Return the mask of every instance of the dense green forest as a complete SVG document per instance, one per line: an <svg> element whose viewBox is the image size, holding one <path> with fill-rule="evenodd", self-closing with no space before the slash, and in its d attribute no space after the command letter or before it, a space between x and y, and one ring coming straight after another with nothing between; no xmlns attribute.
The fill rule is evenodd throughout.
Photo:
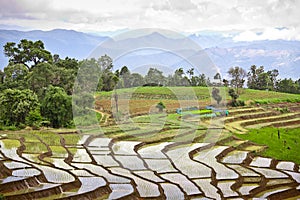
<svg viewBox="0 0 300 200"><path fill-rule="evenodd" d="M52 53L46 50L42 41L31 41L23 39L18 44L11 42L7 43L4 47L4 54L9 60L9 64L0 71L0 127L13 127L24 128L28 126L34 127L49 126L56 128L61 127L70 127L74 126L73 120L72 101L72 96L74 84L79 70L83 70L86 66L94 66L97 71L97 91L110 91L116 88L126 88L142 86L200 86L204 87L211 86L217 87L219 86L232 87L230 95L235 101L238 98L239 88L242 88L247 80L247 84L248 88L262 90L268 90L292 93L300 93L300 79L295 81L291 79L278 79L279 74L277 70L265 71L263 66L257 67L253 64L248 72L239 67L230 68L228 72L230 79L228 80L222 79L220 74L218 73L211 79L204 74L196 74L193 68L184 71L184 68L180 67L171 75L165 76L162 71L155 68L150 68L145 76L138 73L131 73L128 67L124 66L119 70L113 70L113 61L108 55L104 55L97 59L83 60L79 61L73 58L67 57L63 59L56 54L52 55ZM218 90L214 89L212 94L218 103L219 101ZM86 74L88 79L91 74Z"/></svg>

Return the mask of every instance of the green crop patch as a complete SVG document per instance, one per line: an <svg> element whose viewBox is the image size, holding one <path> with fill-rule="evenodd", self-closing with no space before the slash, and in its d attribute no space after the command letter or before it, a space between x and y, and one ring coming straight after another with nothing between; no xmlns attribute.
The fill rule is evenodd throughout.
<svg viewBox="0 0 300 200"><path fill-rule="evenodd" d="M261 155L278 159L279 160L289 160L300 164L300 156L299 152L300 148L300 140L299 136L300 128L294 129L279 128L267 127L260 129L252 129L246 134L236 134L236 136L240 138L245 140L249 140L258 144L265 145L268 147L266 150L260 153Z"/></svg>

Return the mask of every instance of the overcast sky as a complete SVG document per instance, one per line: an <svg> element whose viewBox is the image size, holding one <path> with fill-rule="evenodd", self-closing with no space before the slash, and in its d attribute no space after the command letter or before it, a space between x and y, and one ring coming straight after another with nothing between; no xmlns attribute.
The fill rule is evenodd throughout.
<svg viewBox="0 0 300 200"><path fill-rule="evenodd" d="M0 0L0 27L27 30L37 29L42 30L49 30L57 28L70 29L85 32L99 32L114 31L124 29L151 28L162 28L182 32L193 33L205 30L229 33L236 31L241 33L234 39L242 40L277 39L300 40L300 0L215 0L211 1L199 0Z"/></svg>

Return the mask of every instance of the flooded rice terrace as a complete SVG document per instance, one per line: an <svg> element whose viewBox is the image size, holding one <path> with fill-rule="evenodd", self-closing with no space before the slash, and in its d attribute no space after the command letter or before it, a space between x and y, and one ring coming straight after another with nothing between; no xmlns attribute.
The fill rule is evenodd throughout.
<svg viewBox="0 0 300 200"><path fill-rule="evenodd" d="M269 158L257 157L245 143L239 141L240 148L235 148L231 146L217 145L212 146L208 143L195 143L186 145L174 142L158 142L149 144L138 141L120 141L96 135L62 134L51 133L39 134L2 134L0 138L0 193L4 195L6 199L101 199L142 199L146 198L169 199L231 199L260 198L280 199L292 197L300 197L300 175L299 166L293 162L279 161Z"/></svg>

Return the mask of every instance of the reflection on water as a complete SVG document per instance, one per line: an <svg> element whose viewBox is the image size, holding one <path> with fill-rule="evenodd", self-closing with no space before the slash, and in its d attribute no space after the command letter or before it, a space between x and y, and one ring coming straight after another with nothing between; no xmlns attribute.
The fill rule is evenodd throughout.
<svg viewBox="0 0 300 200"><path fill-rule="evenodd" d="M41 172L36 169L32 168L26 168L24 169L14 170L12 174L13 176L22 177L30 177L35 176L40 174Z"/></svg>
<svg viewBox="0 0 300 200"><path fill-rule="evenodd" d="M4 165L8 168L10 169L14 169L23 168L29 167L31 166L23 163L12 161L6 161L5 163L4 161Z"/></svg>
<svg viewBox="0 0 300 200"><path fill-rule="evenodd" d="M48 181L54 183L66 183L74 181L75 179L71 174L64 171L60 170L50 167L46 166L38 165L35 164L34 166L42 171Z"/></svg>

